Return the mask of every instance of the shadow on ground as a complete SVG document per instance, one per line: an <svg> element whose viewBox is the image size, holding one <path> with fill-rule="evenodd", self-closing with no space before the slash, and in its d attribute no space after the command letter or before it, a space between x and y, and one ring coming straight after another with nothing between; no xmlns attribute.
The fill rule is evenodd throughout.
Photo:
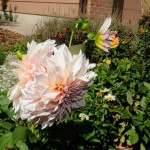
<svg viewBox="0 0 150 150"><path fill-rule="evenodd" d="M0 19L0 26L18 26L18 23L16 22L9 21Z"/></svg>

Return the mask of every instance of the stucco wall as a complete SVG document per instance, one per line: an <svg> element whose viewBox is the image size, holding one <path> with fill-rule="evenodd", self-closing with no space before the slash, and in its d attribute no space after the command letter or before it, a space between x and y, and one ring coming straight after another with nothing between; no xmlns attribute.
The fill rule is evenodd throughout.
<svg viewBox="0 0 150 150"><path fill-rule="evenodd" d="M47 16L70 17L76 17L78 15L79 5L79 0L9 0L7 4L7 8L6 11L8 11L12 10L12 12L15 12L24 14L41 15ZM2 11L2 8L1 9Z"/></svg>
<svg viewBox="0 0 150 150"><path fill-rule="evenodd" d="M13 0L9 0L7 4L7 11L13 10L11 11L23 14L28 14L45 16L66 17L72 18L73 17L78 17L79 15L80 8L82 3L87 4L83 6L86 7L85 11L83 12L87 12L84 15L91 18L104 18L108 16L114 15L118 17L118 20L120 20L124 23L135 24L137 24L142 14L142 12L141 1L150 1L150 0Z"/></svg>
<svg viewBox="0 0 150 150"><path fill-rule="evenodd" d="M136 24L140 18L141 16L141 0L89 0L88 7L88 13L87 15L91 18L100 18L113 15L119 20L123 22L123 23Z"/></svg>

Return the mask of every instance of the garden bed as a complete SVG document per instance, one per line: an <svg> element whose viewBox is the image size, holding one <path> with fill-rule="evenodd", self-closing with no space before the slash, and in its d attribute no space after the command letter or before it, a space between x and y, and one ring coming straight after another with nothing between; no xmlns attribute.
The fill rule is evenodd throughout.
<svg viewBox="0 0 150 150"><path fill-rule="evenodd" d="M13 32L6 29L0 28L0 43L2 44L3 43L11 45L24 38L24 36L18 33Z"/></svg>
<svg viewBox="0 0 150 150"><path fill-rule="evenodd" d="M54 22L48 22L42 27L38 28L36 34L31 37L24 38L20 40L23 36L7 30L0 31L2 47L2 52L7 55L4 62L0 67L0 97L0 150L10 150L11 148L23 150L44 150L54 149L59 150L63 149L82 150L105 150L109 149L114 150L131 150L147 150L150 146L150 77L150 55L149 51L150 45L150 27L146 18L139 23L139 27L135 31L121 24L116 23L112 28L111 32L105 32L109 35L109 39L103 40L103 34L101 29L93 33L88 30L80 31L82 23L87 23L86 20L79 19L75 24L74 28L69 28L67 23L67 30L61 30L58 23ZM84 43L85 49L85 56L80 53L73 56L69 53L68 48L61 44L71 45L69 48L73 46L80 46L78 42ZM87 88L92 82L89 82L90 76L94 77L93 83L86 92ZM48 39L55 39L58 46L53 45L53 41L50 40L43 42ZM10 45L7 50L3 47L3 43ZM107 25L111 24L111 19L107 17ZM51 94L54 91L58 93L57 98ZM86 101L86 106L82 107L77 110L78 106L83 106ZM12 44L12 40L16 40L16 44ZM80 103L75 103L79 100L84 100ZM31 38L38 42L31 42ZM108 46L112 46L108 53ZM12 73L13 68L17 76ZM70 37L72 37L72 42L69 41ZM38 123L37 116L41 122ZM52 29L57 26L57 30ZM105 45L106 40L109 45ZM61 103L54 102L60 100ZM77 53L78 48L74 49ZM83 78L85 82L76 82L82 81ZM87 56L89 60L85 60ZM16 110L15 114L12 110ZM82 86L77 86L82 83ZM65 106L60 109L65 103ZM113 47L115 43L117 46ZM67 110L65 107L68 105ZM73 109L72 113L69 112ZM25 54L25 57L21 57ZM62 97L58 97L60 94ZM13 85L14 87L10 90Z"/></svg>

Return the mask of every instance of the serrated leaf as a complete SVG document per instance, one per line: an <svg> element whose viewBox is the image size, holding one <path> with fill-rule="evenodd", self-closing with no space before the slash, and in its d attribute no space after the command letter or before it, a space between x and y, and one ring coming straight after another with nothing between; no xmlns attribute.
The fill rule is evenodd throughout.
<svg viewBox="0 0 150 150"><path fill-rule="evenodd" d="M133 103L132 94L129 90L127 93L127 101L131 106Z"/></svg>
<svg viewBox="0 0 150 150"><path fill-rule="evenodd" d="M134 128L133 126L133 128L128 130L126 133L129 137L129 139L131 143L132 144L136 144L138 142L139 138L139 137Z"/></svg>
<svg viewBox="0 0 150 150"><path fill-rule="evenodd" d="M20 150L29 150L28 146L22 141L18 141L16 145L19 149Z"/></svg>
<svg viewBox="0 0 150 150"><path fill-rule="evenodd" d="M10 133L6 133L6 134L1 136L0 141L0 150L5 150L6 147L10 148L14 147L14 143L12 137L12 132L8 132Z"/></svg>
<svg viewBox="0 0 150 150"><path fill-rule="evenodd" d="M127 144L127 145L131 146L132 144L130 140L126 140Z"/></svg>
<svg viewBox="0 0 150 150"><path fill-rule="evenodd" d="M12 136L14 140L15 143L19 143L17 142L21 140L22 141L26 141L26 133L27 129L25 127L19 126L17 127L16 128L13 133Z"/></svg>

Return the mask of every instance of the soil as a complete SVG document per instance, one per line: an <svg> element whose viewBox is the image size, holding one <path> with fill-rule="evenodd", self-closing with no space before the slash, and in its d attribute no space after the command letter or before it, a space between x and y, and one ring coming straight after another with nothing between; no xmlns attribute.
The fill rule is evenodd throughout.
<svg viewBox="0 0 150 150"><path fill-rule="evenodd" d="M24 37L24 36L18 33L13 32L6 29L0 28L0 44L5 44L12 45L18 41L19 40L23 39Z"/></svg>

